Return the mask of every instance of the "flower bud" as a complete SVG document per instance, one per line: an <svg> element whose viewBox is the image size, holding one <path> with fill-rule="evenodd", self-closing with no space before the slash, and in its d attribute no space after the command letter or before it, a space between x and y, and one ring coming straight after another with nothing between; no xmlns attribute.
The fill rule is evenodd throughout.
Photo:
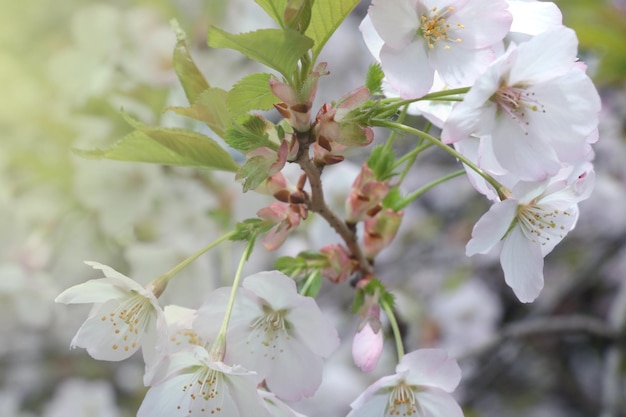
<svg viewBox="0 0 626 417"><path fill-rule="evenodd" d="M383 332L381 331L380 314L380 308L377 303L366 307L365 319L361 322L358 330L353 339L352 352L354 362L363 372L369 372L375 368L380 358L383 348Z"/></svg>
<svg viewBox="0 0 626 417"><path fill-rule="evenodd" d="M365 255L371 260L383 249L388 246L395 237L402 219L403 212L396 212L390 209L386 209L378 213L373 217L365 221L365 232L363 238L363 243Z"/></svg>

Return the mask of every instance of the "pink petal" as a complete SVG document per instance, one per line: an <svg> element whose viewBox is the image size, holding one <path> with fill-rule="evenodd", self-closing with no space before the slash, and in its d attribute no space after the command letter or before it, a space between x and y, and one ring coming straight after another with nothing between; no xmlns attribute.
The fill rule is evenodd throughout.
<svg viewBox="0 0 626 417"><path fill-rule="evenodd" d="M323 357L328 357L338 348L340 341L337 331L331 322L321 311L313 299L309 297L302 297L305 298L300 306L292 309L288 312L286 317L293 326L292 330L293 334L307 346L312 352Z"/></svg>

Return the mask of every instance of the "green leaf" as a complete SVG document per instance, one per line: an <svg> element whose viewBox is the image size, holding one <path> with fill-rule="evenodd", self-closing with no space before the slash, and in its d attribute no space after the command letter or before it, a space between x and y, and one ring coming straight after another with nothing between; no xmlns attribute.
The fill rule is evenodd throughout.
<svg viewBox="0 0 626 417"><path fill-rule="evenodd" d="M155 163L167 165L206 168L235 172L239 167L226 150L213 140L197 132L174 128L148 127L126 116L127 121L138 130L127 135L108 149L83 150L77 149L72 150L77 154L86 158Z"/></svg>
<svg viewBox="0 0 626 417"><path fill-rule="evenodd" d="M313 54L313 62L315 62L325 44L339 26L356 6L360 0L315 0L312 9L311 22L305 34L313 40L315 44L312 50Z"/></svg>
<svg viewBox="0 0 626 417"><path fill-rule="evenodd" d="M246 56L279 72L286 78L290 78L296 69L299 60L313 45L313 41L309 38L294 30L288 29L263 29L252 32L237 34L231 34L211 25L208 34L208 45L215 48L227 48L237 50Z"/></svg>
<svg viewBox="0 0 626 417"><path fill-rule="evenodd" d="M177 41L173 54L173 66L178 77L182 85L189 103L194 103L202 92L210 88L209 84L193 60L190 53L187 42L186 35L178 25L174 19L171 23L173 29L176 33Z"/></svg>
<svg viewBox="0 0 626 417"><path fill-rule="evenodd" d="M266 129L266 125L263 119L254 115L245 115L240 123L234 123L226 132L224 139L229 146L242 152L246 153L261 147L267 147L274 150L278 150L278 145L270 140Z"/></svg>
<svg viewBox="0 0 626 417"><path fill-rule="evenodd" d="M257 188L264 180L268 178L268 172L272 164L275 162L268 158L261 156L254 156L246 161L236 174L236 179L243 179L243 192L247 192L248 190Z"/></svg>
<svg viewBox="0 0 626 417"><path fill-rule="evenodd" d="M231 114L236 117L251 110L268 110L272 108L274 104L280 102L280 99L273 95L269 86L269 80L272 75L268 73L255 73L247 76L238 81L229 92L226 101Z"/></svg>
<svg viewBox="0 0 626 417"><path fill-rule="evenodd" d="M223 138L227 129L231 126L232 116L226 103L229 93L222 89L213 87L206 90L200 94L190 107L169 107L165 110L171 110L178 114L203 122L214 132L219 136Z"/></svg>
<svg viewBox="0 0 626 417"><path fill-rule="evenodd" d="M283 15L287 5L288 0L254 0L258 5L262 7L269 16L274 19L279 26L284 27L283 19Z"/></svg>
<svg viewBox="0 0 626 417"><path fill-rule="evenodd" d="M372 95L378 94L382 94L382 82L385 75L380 64L378 63L374 63L369 66L368 71L366 75L365 85L370 91Z"/></svg>

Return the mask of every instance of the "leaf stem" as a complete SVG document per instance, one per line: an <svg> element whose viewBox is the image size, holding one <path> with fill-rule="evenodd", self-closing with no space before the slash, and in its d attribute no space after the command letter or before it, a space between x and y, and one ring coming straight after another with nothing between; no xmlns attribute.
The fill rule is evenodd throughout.
<svg viewBox="0 0 626 417"><path fill-rule="evenodd" d="M466 170L462 169L446 175L430 183L407 195L401 199L398 205L394 206L394 210L398 211L402 209L428 191L438 185L451 179L455 178L464 174Z"/></svg>

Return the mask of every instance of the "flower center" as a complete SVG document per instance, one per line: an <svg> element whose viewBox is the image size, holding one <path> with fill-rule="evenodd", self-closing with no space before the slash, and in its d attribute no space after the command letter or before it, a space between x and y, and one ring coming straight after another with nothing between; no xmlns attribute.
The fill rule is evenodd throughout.
<svg viewBox="0 0 626 417"><path fill-rule="evenodd" d="M187 394L184 398L188 399L187 409L187 413L191 415L195 412L206 413L210 416L220 412L223 401L223 397L221 387L223 380L222 373L213 369L206 367L201 367L195 373L190 382L182 387L182 391ZM175 407L180 411L183 407L182 403ZM210 404L210 409L206 407Z"/></svg>
<svg viewBox="0 0 626 417"><path fill-rule="evenodd" d="M102 322L108 321L113 328L114 337L115 343L110 347L114 350L121 349L125 351L135 350L138 346L139 339L146 330L153 312L153 308L150 300L143 296L132 291L132 295L122 302L111 312L101 317ZM123 343L120 346L119 342Z"/></svg>
<svg viewBox="0 0 626 417"><path fill-rule="evenodd" d="M289 324L284 318L286 311L284 310L275 311L268 307L263 306L264 314L252 322L249 326L251 330L247 343L254 350L255 345L254 340L260 341L265 356L274 359L279 354L283 352L284 344L289 341L291 337L288 332Z"/></svg>
<svg viewBox="0 0 626 417"><path fill-rule="evenodd" d="M441 42L445 42L444 49L450 49L450 47L447 43L452 42L459 43L463 40L459 37L452 39L449 31L456 29L464 29L464 26L460 23L452 25L446 21L450 14L454 12L454 7L449 7L439 14L437 7L433 7L430 11L420 16L421 25L418 33L424 37L428 45L429 49L434 49L436 43Z"/></svg>
<svg viewBox="0 0 626 417"><path fill-rule="evenodd" d="M394 387L388 401L388 415L393 416L405 416L422 415L421 408L418 403L416 397L415 387L407 385L405 381L402 381Z"/></svg>
<svg viewBox="0 0 626 417"><path fill-rule="evenodd" d="M497 90L492 99L498 104L499 109L506 113L512 119L519 122L526 135L528 134L526 127L530 124L527 120L527 110L535 111L546 112L545 108L535 97L535 93L520 87L516 87L503 85Z"/></svg>
<svg viewBox="0 0 626 417"><path fill-rule="evenodd" d="M545 246L550 240L550 235L556 235L562 239L566 231L564 226L559 224L554 220L561 214L568 216L572 215L568 211L561 212L555 209L548 211L532 202L527 205L522 205L518 207L517 218L524 233L529 240L534 243L539 243Z"/></svg>

